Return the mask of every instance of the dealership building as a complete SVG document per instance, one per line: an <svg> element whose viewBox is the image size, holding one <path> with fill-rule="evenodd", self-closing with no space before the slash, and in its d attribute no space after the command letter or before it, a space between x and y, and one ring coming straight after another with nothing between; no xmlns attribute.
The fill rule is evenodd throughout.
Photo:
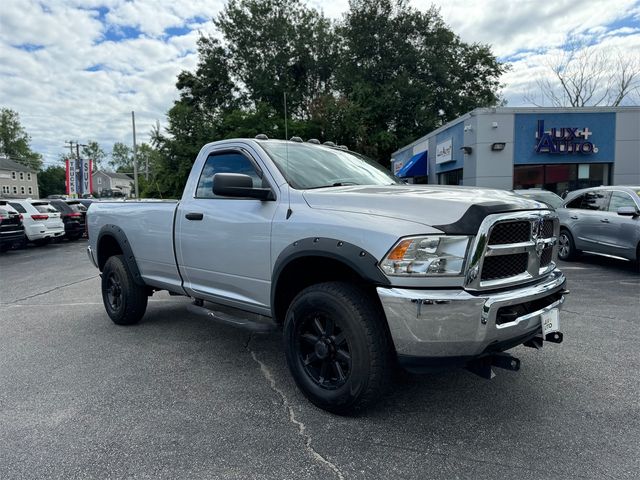
<svg viewBox="0 0 640 480"><path fill-rule="evenodd" d="M640 107L534 108L505 108L475 109L393 153L391 161L394 173L412 183L421 183L480 186L505 189L544 188L558 193L592 186L607 185L640 185Z"/></svg>

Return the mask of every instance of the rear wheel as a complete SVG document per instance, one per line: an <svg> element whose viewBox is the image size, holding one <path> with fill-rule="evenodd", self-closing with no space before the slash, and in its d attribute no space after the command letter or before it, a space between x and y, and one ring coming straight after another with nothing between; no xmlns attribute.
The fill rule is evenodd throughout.
<svg viewBox="0 0 640 480"><path fill-rule="evenodd" d="M102 296L106 311L113 322L119 325L129 325L137 323L143 316L146 310L148 298L145 287L136 284L124 260L122 255L109 257L104 267L102 275Z"/></svg>
<svg viewBox="0 0 640 480"><path fill-rule="evenodd" d="M298 294L289 307L284 326L285 351L289 368L297 385L312 403L321 408L335 413L346 414L361 410L379 399L389 379L391 366L391 343L382 312L363 289L344 282L326 282L308 287Z"/></svg>
<svg viewBox="0 0 640 480"><path fill-rule="evenodd" d="M575 244L572 235L566 230L564 229L560 231L558 242L558 257L560 260L567 261L575 259L579 251L575 249Z"/></svg>

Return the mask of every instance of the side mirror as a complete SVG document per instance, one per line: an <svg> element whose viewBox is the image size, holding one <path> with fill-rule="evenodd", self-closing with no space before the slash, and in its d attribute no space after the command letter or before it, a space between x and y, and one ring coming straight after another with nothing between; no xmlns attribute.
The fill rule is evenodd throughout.
<svg viewBox="0 0 640 480"><path fill-rule="evenodd" d="M624 207L619 207L617 210L617 214L623 216L627 216L634 217L639 215L639 214L636 208L629 206L622 206Z"/></svg>
<svg viewBox="0 0 640 480"><path fill-rule="evenodd" d="M244 198L253 198L261 200L274 200L273 192L268 188L254 188L252 178L246 174L224 173L216 173L213 178L213 193L217 196L235 197Z"/></svg>

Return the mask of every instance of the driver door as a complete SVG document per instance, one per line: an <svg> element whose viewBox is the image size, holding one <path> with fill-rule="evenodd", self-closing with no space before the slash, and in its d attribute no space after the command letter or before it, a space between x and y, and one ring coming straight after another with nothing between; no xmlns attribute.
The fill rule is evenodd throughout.
<svg viewBox="0 0 640 480"><path fill-rule="evenodd" d="M203 166L194 197L181 200L178 208L176 222L176 254L186 290L194 297L245 309L260 310L268 309L270 301L270 258L271 226L278 202L246 198L218 197L213 192L213 176L217 173L238 173L252 176L254 187L267 187L278 193L270 184L265 172L256 158L243 148L227 148L210 153Z"/></svg>

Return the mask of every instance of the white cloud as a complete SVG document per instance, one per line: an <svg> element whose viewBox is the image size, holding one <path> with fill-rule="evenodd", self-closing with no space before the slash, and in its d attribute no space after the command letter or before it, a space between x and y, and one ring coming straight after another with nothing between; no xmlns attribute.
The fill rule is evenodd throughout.
<svg viewBox="0 0 640 480"><path fill-rule="evenodd" d="M176 76L181 70L194 68L197 62L196 47L199 31L212 32L211 20L222 9L223 0L204 2L196 0L3 0L0 18L0 105L18 111L36 149L50 162L63 152L64 140L97 140L108 150L115 141L131 142L131 111L136 110L139 141L148 141L148 133L157 120L161 121L177 96L175 86ZM444 19L466 42L490 43L495 53L511 62L514 68L502 79L508 85L504 92L511 105L524 104L523 96L535 87L535 79L546 74L545 66L555 49L563 45L570 34L606 48L617 46L632 56L640 53L640 6L632 0L584 0L579 3L567 0L557 0L553 2L496 0L435 0ZM331 1L307 0L309 4L324 11L331 18L339 18L348 8L348 0ZM412 0L413 7L426 10L431 2ZM168 37L166 29L178 29L182 35ZM134 31L136 38L125 38Z"/></svg>

